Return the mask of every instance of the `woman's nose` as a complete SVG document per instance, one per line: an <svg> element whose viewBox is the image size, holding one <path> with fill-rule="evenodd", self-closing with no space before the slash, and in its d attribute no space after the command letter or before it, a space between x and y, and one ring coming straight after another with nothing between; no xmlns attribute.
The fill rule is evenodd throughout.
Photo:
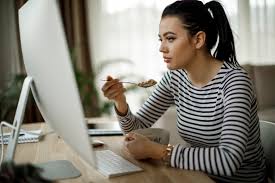
<svg viewBox="0 0 275 183"><path fill-rule="evenodd" d="M166 45L162 42L160 45L159 50L159 51L163 53L167 53L168 51L168 49Z"/></svg>
<svg viewBox="0 0 275 183"><path fill-rule="evenodd" d="M168 51L167 47L162 43L161 42L159 49L159 51L163 53Z"/></svg>

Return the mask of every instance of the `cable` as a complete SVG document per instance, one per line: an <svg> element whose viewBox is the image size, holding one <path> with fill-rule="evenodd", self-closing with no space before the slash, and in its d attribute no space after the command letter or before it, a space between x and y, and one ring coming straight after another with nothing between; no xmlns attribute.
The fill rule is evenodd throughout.
<svg viewBox="0 0 275 183"><path fill-rule="evenodd" d="M4 155L4 141L3 130L3 126L5 126L9 127L14 130L17 129L12 125L7 122L3 121L0 123L0 128L1 142L1 150L0 165L0 169L3 161Z"/></svg>
<svg viewBox="0 0 275 183"><path fill-rule="evenodd" d="M3 161L4 155L4 139L3 130L3 126L6 126L14 130L16 130L16 127L5 121L2 121L0 124L0 128L1 144L1 151L0 164L0 169ZM20 129L20 132L26 133L34 135L41 135L41 134L33 132L28 131L23 129ZM54 131L52 130L50 131L45 134L42 135L44 135L54 133Z"/></svg>

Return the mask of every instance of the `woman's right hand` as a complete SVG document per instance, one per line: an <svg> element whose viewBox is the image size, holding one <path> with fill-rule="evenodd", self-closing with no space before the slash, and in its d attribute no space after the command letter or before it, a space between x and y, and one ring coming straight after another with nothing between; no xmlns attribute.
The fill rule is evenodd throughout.
<svg viewBox="0 0 275 183"><path fill-rule="evenodd" d="M118 79L114 79L110 76L107 76L107 80L105 84L103 85L102 89L101 89L105 97L115 102L116 107L118 111L119 112L123 114L127 112L127 108L128 108L125 95L124 92L126 91L122 84Z"/></svg>

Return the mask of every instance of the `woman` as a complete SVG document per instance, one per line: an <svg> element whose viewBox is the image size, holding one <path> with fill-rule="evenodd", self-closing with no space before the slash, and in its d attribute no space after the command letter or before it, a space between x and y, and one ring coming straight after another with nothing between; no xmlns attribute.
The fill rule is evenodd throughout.
<svg viewBox="0 0 275 183"><path fill-rule="evenodd" d="M260 141L259 120L257 114L257 103L251 82L246 72L241 68L236 59L234 42L232 32L227 18L223 8L219 2L212 1L205 4L195 0L184 0L175 2L165 8L163 12L159 27L160 51L169 70L163 77L152 94L136 115L132 114L127 104L123 86L118 80L108 76L107 81L102 88L104 95L109 99L114 101L116 110L121 127L127 134L125 140L128 151L137 159L151 158L163 160L172 167L190 170L197 170L205 172L214 179L220 182L265 182L265 162L263 149ZM177 125L179 133L186 142L191 143L191 147L185 147L180 144L168 145L161 145L153 142L141 135L131 132L132 130L140 128L147 128L153 125L158 119L171 105L175 105L177 113ZM215 50L210 54L216 43L218 42Z"/></svg>

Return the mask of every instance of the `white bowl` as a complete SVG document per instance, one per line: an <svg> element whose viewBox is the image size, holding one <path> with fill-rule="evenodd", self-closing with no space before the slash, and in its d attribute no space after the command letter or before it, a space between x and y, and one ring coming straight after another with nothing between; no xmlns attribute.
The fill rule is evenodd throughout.
<svg viewBox="0 0 275 183"><path fill-rule="evenodd" d="M147 137L151 140L158 143L166 145L169 143L170 136L169 131L165 130L166 129L156 128L146 128L144 129L139 129L132 131L134 132L142 135Z"/></svg>

